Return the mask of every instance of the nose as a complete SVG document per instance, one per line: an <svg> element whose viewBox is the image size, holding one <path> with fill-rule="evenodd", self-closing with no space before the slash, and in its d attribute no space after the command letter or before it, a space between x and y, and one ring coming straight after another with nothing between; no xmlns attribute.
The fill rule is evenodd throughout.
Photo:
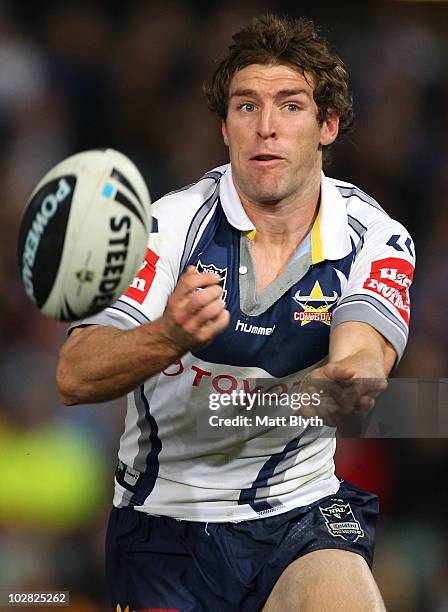
<svg viewBox="0 0 448 612"><path fill-rule="evenodd" d="M257 131L258 135L264 140L276 137L276 131L275 129L273 112L271 108L264 108L260 113L258 122Z"/></svg>

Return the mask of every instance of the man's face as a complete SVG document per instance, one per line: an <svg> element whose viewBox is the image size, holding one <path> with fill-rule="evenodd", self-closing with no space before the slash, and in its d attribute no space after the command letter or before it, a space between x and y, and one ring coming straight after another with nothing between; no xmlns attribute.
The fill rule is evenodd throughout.
<svg viewBox="0 0 448 612"><path fill-rule="evenodd" d="M321 146L330 144L335 140L338 130L338 116L334 111L320 126L317 119L318 109L313 97L313 78L309 76L305 77L287 65L268 65L252 64L237 72L230 83L228 113L222 127L224 140L229 150L235 184L240 195L255 203L277 202L301 193L310 180L317 180L322 166L322 153Z"/></svg>

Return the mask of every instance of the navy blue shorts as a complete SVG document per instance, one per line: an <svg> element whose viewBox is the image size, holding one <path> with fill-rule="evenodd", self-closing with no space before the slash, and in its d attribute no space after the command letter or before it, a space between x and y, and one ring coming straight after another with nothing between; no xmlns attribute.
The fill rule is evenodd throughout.
<svg viewBox="0 0 448 612"><path fill-rule="evenodd" d="M261 610L276 582L288 565L298 558L312 551L338 548L355 552L364 557L368 564L372 565L376 522L378 511L378 497L342 481L339 491L312 504L275 516L235 523L208 523L181 521L166 517L151 516L128 508L112 510L108 528L106 546L106 573L113 611L119 603L123 611L128 604L130 611L152 609L185 612L256 612Z"/></svg>

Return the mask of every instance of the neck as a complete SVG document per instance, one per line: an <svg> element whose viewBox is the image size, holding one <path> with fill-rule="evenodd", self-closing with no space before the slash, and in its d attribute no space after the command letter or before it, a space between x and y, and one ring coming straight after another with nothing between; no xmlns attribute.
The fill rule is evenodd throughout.
<svg viewBox="0 0 448 612"><path fill-rule="evenodd" d="M262 203L253 201L240 192L239 197L246 212L256 229L256 233L254 243L260 246L273 248L278 247L297 248L311 229L318 212L320 195L320 173L317 180L309 181L306 187L299 195L295 194L289 198L282 200Z"/></svg>

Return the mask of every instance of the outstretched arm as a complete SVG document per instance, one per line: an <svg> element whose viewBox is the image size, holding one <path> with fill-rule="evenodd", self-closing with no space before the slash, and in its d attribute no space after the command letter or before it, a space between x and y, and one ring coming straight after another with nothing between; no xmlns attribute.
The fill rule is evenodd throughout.
<svg viewBox="0 0 448 612"><path fill-rule="evenodd" d="M229 315L221 298L222 292L217 275L205 273L199 274L190 266L180 279L168 301L164 315L159 319L130 330L122 330L107 326L95 325L75 329L61 349L57 372L57 383L62 401L68 405L109 401L121 396L134 389L151 376L163 370L191 349L209 342L228 325Z"/></svg>
<svg viewBox="0 0 448 612"><path fill-rule="evenodd" d="M348 368L352 371L354 378L387 378L395 362L397 355L393 347L381 334L368 324L354 321L340 323L332 330L330 338L329 361L326 367L330 370L336 366Z"/></svg>
<svg viewBox="0 0 448 612"><path fill-rule="evenodd" d="M387 386L387 378L396 360L396 352L388 341L370 325L361 322L351 321L342 323L333 328L330 338L329 360L327 364L312 371L303 385L303 390L309 391L313 389L317 382L323 381L327 397L321 404L317 412L327 425L335 425L342 421L355 411L368 412L374 407L375 399Z"/></svg>

